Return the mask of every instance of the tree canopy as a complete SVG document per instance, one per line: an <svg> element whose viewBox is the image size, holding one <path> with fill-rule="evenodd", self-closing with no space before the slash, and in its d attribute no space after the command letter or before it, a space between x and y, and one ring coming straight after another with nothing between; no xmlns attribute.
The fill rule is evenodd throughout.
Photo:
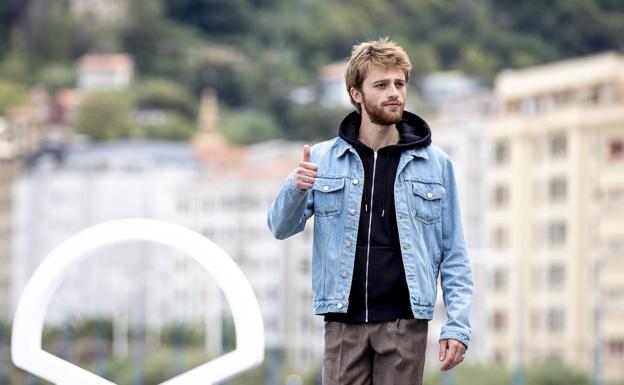
<svg viewBox="0 0 624 385"><path fill-rule="evenodd" d="M318 119L308 119L287 96L296 87L313 85L322 66L349 56L352 45L358 42L388 36L406 49L414 64L413 77L416 81L434 70L460 70L490 85L498 71L507 68L516 68L609 50L624 49L624 2L617 0L556 0L546 3L536 0L517 1L507 0L395 0L384 2L373 0L128 0L124 19L112 24L99 23L91 17L73 17L68 2L61 0L33 0L26 2L7 0L0 7L0 77L27 85L44 84L53 88L65 85L72 79L58 67L70 67L83 53L125 51L135 58L139 77L176 84L179 90L160 84L161 91L169 93L150 99L149 103L176 104L172 98L180 97L180 105L174 106L174 112L188 119L196 104L187 101L189 96L197 100L206 87L216 89L221 105L230 110L240 110L244 116L252 111L269 114L282 136L310 140L326 134L324 116L334 116L317 105L310 106L311 110L323 110ZM312 127L300 129L297 124L303 120Z"/></svg>

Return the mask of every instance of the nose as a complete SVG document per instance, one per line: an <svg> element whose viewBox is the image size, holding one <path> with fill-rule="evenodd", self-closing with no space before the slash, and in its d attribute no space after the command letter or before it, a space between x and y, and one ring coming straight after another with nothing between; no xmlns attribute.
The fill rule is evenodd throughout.
<svg viewBox="0 0 624 385"><path fill-rule="evenodd" d="M388 88L388 98L393 99L398 99L400 95L400 93L398 89L395 85L390 85Z"/></svg>

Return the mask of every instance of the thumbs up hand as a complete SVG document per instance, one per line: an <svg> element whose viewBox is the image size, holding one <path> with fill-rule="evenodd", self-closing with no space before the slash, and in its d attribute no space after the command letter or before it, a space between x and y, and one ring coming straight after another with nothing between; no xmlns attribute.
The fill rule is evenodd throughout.
<svg viewBox="0 0 624 385"><path fill-rule="evenodd" d="M316 164L310 162L310 146L306 144L303 148L303 159L296 168L294 172L294 180L295 186L298 190L302 191L306 191L310 189L314 183L317 173L318 168Z"/></svg>

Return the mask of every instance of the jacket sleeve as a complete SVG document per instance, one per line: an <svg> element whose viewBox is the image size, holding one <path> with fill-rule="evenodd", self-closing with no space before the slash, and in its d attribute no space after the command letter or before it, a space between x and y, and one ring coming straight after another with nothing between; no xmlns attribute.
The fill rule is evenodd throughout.
<svg viewBox="0 0 624 385"><path fill-rule="evenodd" d="M449 338L459 340L468 347L470 342L471 330L469 318L473 299L473 278L465 240L453 166L450 160L446 160L444 183L446 192L442 205L442 256L440 269L443 297L447 315L447 321L443 326L441 331L440 340Z"/></svg>
<svg viewBox="0 0 624 385"><path fill-rule="evenodd" d="M267 222L268 226L275 238L280 239L285 239L304 230L305 222L313 214L313 193L312 189L305 191L298 190L294 185L293 174L290 174L269 209Z"/></svg>

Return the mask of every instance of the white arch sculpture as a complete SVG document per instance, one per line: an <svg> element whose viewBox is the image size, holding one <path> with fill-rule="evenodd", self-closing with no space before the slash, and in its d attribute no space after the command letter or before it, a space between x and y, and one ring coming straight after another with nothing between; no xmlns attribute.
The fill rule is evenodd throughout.
<svg viewBox="0 0 624 385"><path fill-rule="evenodd" d="M257 300L247 279L235 263L221 248L205 237L183 226L155 220L130 218L110 221L95 225L75 234L52 251L39 266L27 284L18 304L13 324L11 347L12 360L16 366L58 385L116 385L111 382L47 352L42 349L42 335L46 312L55 292L61 284L69 268L90 252L101 247L128 241L150 241L169 246L183 252L198 262L215 279L222 290L230 306L236 331L236 346L235 350L168 380L160 385L213 384L262 363L264 356L264 332L261 314Z"/></svg>

